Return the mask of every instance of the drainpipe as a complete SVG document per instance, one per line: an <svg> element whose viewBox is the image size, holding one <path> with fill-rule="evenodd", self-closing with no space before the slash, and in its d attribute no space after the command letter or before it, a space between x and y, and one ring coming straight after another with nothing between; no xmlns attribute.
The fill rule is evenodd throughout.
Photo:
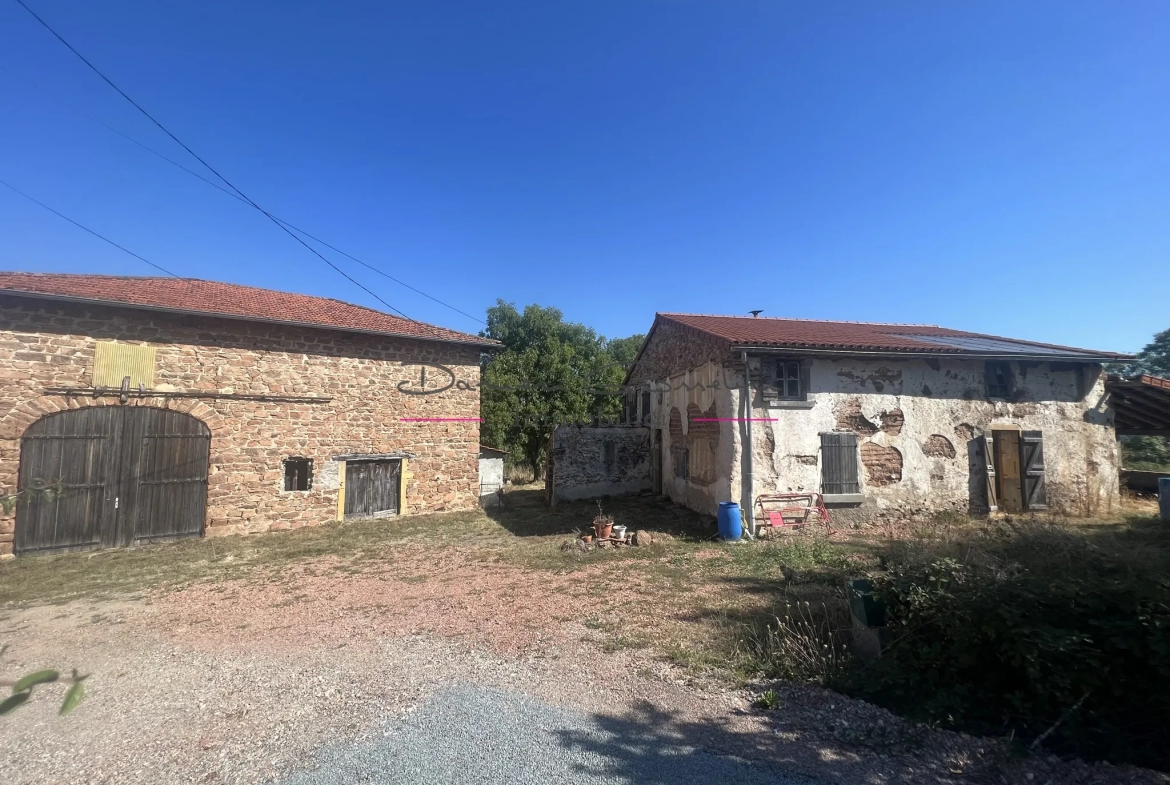
<svg viewBox="0 0 1170 785"><path fill-rule="evenodd" d="M756 538L756 525L754 517L754 512L752 486L753 470L752 417L752 400L747 352L743 351L741 355L744 367L744 393L746 419L745 442L745 450L746 460L743 466L743 476L741 480L741 494L745 500L741 505L742 514L747 516L748 524L747 531L751 540Z"/></svg>

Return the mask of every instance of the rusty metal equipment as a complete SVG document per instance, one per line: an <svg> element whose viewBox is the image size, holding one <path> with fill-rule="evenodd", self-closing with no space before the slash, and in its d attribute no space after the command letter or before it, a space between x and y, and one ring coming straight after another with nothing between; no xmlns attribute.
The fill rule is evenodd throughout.
<svg viewBox="0 0 1170 785"><path fill-rule="evenodd" d="M831 518L820 493L805 492L803 493L764 494L757 497L755 501L754 517L760 526L766 526L778 529L797 529L809 526L823 526L828 536L837 533L831 526Z"/></svg>

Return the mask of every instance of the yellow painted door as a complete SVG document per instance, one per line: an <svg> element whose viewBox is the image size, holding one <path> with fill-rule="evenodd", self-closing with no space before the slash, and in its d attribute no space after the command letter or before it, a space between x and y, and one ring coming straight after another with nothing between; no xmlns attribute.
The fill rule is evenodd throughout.
<svg viewBox="0 0 1170 785"><path fill-rule="evenodd" d="M1019 433L1015 431L995 431L995 440L998 456L999 501L1001 509L1007 512L1019 512L1023 511L1019 441Z"/></svg>

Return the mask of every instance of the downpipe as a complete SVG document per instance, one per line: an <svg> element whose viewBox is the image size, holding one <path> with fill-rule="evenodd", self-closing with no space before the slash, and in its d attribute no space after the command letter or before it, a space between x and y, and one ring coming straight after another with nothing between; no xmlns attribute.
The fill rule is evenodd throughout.
<svg viewBox="0 0 1170 785"><path fill-rule="evenodd" d="M753 502L753 483L752 398L750 380L750 371L747 352L743 351L741 355L744 369L744 384L743 388L745 419L745 458L741 494L744 498L741 502L741 515L746 515L748 520L747 533L750 540L756 539L757 533Z"/></svg>

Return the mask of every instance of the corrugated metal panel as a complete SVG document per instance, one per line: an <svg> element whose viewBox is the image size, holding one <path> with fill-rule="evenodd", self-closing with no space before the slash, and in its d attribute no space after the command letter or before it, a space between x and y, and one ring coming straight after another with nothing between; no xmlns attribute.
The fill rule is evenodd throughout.
<svg viewBox="0 0 1170 785"><path fill-rule="evenodd" d="M141 386L147 388L153 388L156 350L153 346L100 341L96 345L92 385L96 387L121 387L124 378L130 376L130 389L137 389Z"/></svg>

